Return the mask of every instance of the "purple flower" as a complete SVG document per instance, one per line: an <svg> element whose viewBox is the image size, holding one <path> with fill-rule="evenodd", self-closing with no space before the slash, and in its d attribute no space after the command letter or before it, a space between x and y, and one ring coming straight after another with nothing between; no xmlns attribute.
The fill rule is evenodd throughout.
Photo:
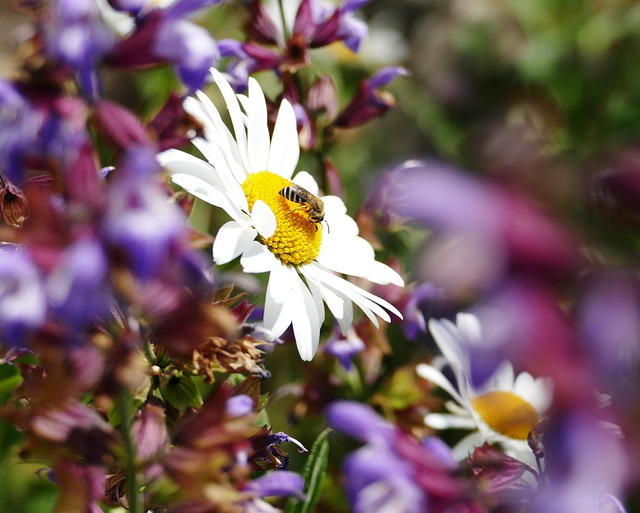
<svg viewBox="0 0 640 513"><path fill-rule="evenodd" d="M106 210L102 225L102 233L108 245L123 256L135 275L143 280L153 277L167 261L170 252L175 242L184 229L184 217L175 205L170 204L166 194L152 176L159 170L153 152L147 149L138 148L129 152L121 169L116 171L117 175L108 191Z"/></svg>
<svg viewBox="0 0 640 513"><path fill-rule="evenodd" d="M108 63L119 68L130 69L140 69L169 62L174 66L179 77L192 91L202 86L210 68L216 64L219 57L219 52L216 42L206 30L184 18L197 10L219 3L221 0L178 0L165 9L152 9L138 17L136 28L130 35L116 45L107 57Z"/></svg>
<svg viewBox="0 0 640 513"><path fill-rule="evenodd" d="M160 29L155 39L154 52L159 56L174 64L179 78L193 90L198 89L204 82L209 73L209 69L216 64L219 58L219 52L215 42L207 31L203 28L185 20L178 19L176 20L166 21Z"/></svg>
<svg viewBox="0 0 640 513"><path fill-rule="evenodd" d="M339 38L354 53L358 52L362 43L368 37L368 27L365 22L355 17L353 12L359 9L369 1L352 1L346 0L340 9L342 14L338 30Z"/></svg>
<svg viewBox="0 0 640 513"><path fill-rule="evenodd" d="M352 453L345 461L344 470L347 477L346 487L347 495L355 513L372 513L382 511L392 511L400 513L420 513L427 510L428 498L420 488L416 485L412 468L389 450L373 446L367 446Z"/></svg>
<svg viewBox="0 0 640 513"><path fill-rule="evenodd" d="M326 414L329 425L343 432L360 441L368 443L374 443L379 442L383 443L393 437L394 431L394 427L376 413L370 408L364 404L352 401L338 401L329 406Z"/></svg>
<svg viewBox="0 0 640 513"><path fill-rule="evenodd" d="M137 414L132 427L132 438L134 441L137 449L136 453L138 458L143 461L151 460L165 448L169 442L169 437L165 422L165 412L163 407L151 403L147 403Z"/></svg>
<svg viewBox="0 0 640 513"><path fill-rule="evenodd" d="M634 272L611 271L600 273L588 281L578 306L578 328L585 351L600 381L599 388L613 393L613 401L626 408L626 404L635 404L638 399L637 385L639 377L640 349L640 285Z"/></svg>
<svg viewBox="0 0 640 513"><path fill-rule="evenodd" d="M253 451L250 459L255 465L257 469L279 469L286 470L289 458L287 453L280 448L281 444L289 442L293 443L298 446L299 452L307 452L307 449L299 441L283 432L271 433L265 426L261 431L250 439L251 447Z"/></svg>
<svg viewBox="0 0 640 513"><path fill-rule="evenodd" d="M457 467L450 450L443 444L428 440L422 443L410 437L382 418L366 405L350 401L339 401L330 405L327 411L328 424L366 443L366 445L348 456L344 465L347 495L355 513L372 513L382 511L397 511L403 513L419 513L431 507L435 510L445 505L453 511L456 507L469 508L474 500L465 494L465 484L456 477Z"/></svg>
<svg viewBox="0 0 640 513"><path fill-rule="evenodd" d="M324 351L337 358L344 369L348 371L352 368L354 356L365 349L365 344L353 328L348 331L346 335L342 335L339 329L334 330L334 335L324 344Z"/></svg>
<svg viewBox="0 0 640 513"><path fill-rule="evenodd" d="M108 281L108 263L107 258L101 245L97 240L87 237L77 241L68 248L62 256L58 264L48 276L47 284L48 296L54 311L72 325L81 326L108 313L112 301Z"/></svg>
<svg viewBox="0 0 640 513"><path fill-rule="evenodd" d="M38 144L37 135L43 125L43 117L34 110L12 84L4 80L0 80L0 169L8 177L11 182L22 184L24 177L24 157Z"/></svg>
<svg viewBox="0 0 640 513"><path fill-rule="evenodd" d="M22 345L26 332L41 325L44 321L47 309L46 299L40 273L26 252L15 250L11 247L0 248L0 321L4 335L3 340L10 346Z"/></svg>
<svg viewBox="0 0 640 513"><path fill-rule="evenodd" d="M252 413L254 409L254 403L253 399L249 396L245 394L240 394L230 398L225 405L225 410L226 414L232 417L240 417Z"/></svg>
<svg viewBox="0 0 640 513"><path fill-rule="evenodd" d="M109 4L116 10L130 13L136 15L142 11L149 3L149 0L107 0Z"/></svg>
<svg viewBox="0 0 640 513"><path fill-rule="evenodd" d="M633 466L632 457L620 436L609 426L601 424L599 411L594 410L580 410L565 413L545 430L545 486L540 488L539 493L529 511L536 513L603 513L607 511L625 511L620 502L616 497L621 496Z"/></svg>
<svg viewBox="0 0 640 513"><path fill-rule="evenodd" d="M93 97L97 91L92 76L93 71L102 57L115 43L115 37L102 21L99 10L94 0L58 0L52 3L52 24L46 27L46 31L48 42L47 47L50 54L55 58L69 65L79 72L81 84L86 94Z"/></svg>
<svg viewBox="0 0 640 513"><path fill-rule="evenodd" d="M227 41L221 56L231 58L226 70L232 77L232 83L237 91L244 91L246 87L246 78L253 72L264 70L273 70L278 73L293 72L308 65L310 61L308 50L323 47L338 41L342 42L353 51L357 51L368 32L366 24L354 17L354 12L368 2L364 1L347 1L337 6L316 0L301 0L295 15L293 26L285 27L283 33L260 0L252 0L249 4L249 21L246 28L248 39L244 43ZM273 50L266 48L262 45L279 47Z"/></svg>
<svg viewBox="0 0 640 513"><path fill-rule="evenodd" d="M269 472L265 475L251 481L242 490L258 497L277 497L296 496L299 498L303 498L304 479L296 473L283 470Z"/></svg>
<svg viewBox="0 0 640 513"><path fill-rule="evenodd" d="M481 290L493 287L503 279L508 271L515 269L537 277L566 278L579 269L583 260L573 234L543 212L524 196L496 185L482 182L440 162L413 160L398 166L387 179L386 196L387 209L396 217L407 218L433 229L436 234L422 258L421 267L424 279L436 283L452 295L468 294L470 290Z"/></svg>
<svg viewBox="0 0 640 513"><path fill-rule="evenodd" d="M390 94L380 91L380 88L386 85L398 76L406 77L410 74L405 68L399 67L388 67L380 70L370 78L361 82L352 100L338 116L334 123L337 126L343 128L350 128L361 125L374 118L380 116L395 106L395 100Z"/></svg>

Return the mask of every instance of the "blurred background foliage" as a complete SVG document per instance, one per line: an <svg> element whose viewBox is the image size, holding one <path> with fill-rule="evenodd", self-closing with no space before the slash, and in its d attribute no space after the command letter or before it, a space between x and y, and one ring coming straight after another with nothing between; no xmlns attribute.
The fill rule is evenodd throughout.
<svg viewBox="0 0 640 513"><path fill-rule="evenodd" d="M384 171L407 158L438 157L469 171L527 192L554 216L572 224L570 228L623 264L637 257L640 244L636 224L620 225L615 231L591 211L587 183L621 153L638 146L640 133L640 71L637 62L640 50L640 5L632 0L374 0L362 10L370 27L369 39L358 56L337 44L313 54L311 68L304 73L330 72L341 95L342 106L362 79L384 65L402 64L412 72L412 77L395 81L387 88L396 99L397 108L368 126L337 133L330 155L343 180L349 212L354 215ZM273 377L264 384L270 396L270 422L309 446L325 425L316 410L297 411L299 394L323 390L323 402L334 396L372 402L390 410L398 410L419 390L404 367L426 352L426 344L408 344L397 326L391 326L387 337L391 348L380 342L382 378L372 383L353 381L353 375L335 376L337 362L320 354L312 367L301 364L293 344L280 347L265 362ZM56 487L35 477L36 466L7 463L13 456L5 451L20 434L4 421L0 425L0 512L49 512L55 501ZM178 83L169 68L128 74L104 71L110 94L145 119L151 117ZM198 20L218 39L240 36L244 11L239 2L230 1L210 11ZM11 0L2 0L0 15L3 56L0 60L2 75L10 78L15 71L15 41L19 39L22 19L13 12ZM380 255L397 257L411 278L416 252L426 235L406 230L387 236ZM340 477L331 474L325 487L335 491L325 494L317 511L347 511L346 501L332 481ZM346 447L332 445L332 468L336 470ZM198 226L204 229L210 215L219 215L200 205ZM291 470L300 471L306 458L291 451ZM305 155L300 166L317 173L313 156ZM256 75L269 95L272 77L265 73ZM305 391L295 389L303 376L314 385ZM305 409L312 405L314 397L307 397Z"/></svg>

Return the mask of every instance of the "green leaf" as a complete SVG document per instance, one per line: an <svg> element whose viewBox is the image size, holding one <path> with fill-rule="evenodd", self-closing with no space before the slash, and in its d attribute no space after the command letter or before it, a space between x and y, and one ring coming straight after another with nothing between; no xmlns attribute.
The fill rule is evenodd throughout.
<svg viewBox="0 0 640 513"><path fill-rule="evenodd" d="M0 365L0 404L3 404L12 396L15 389L22 381L22 377L17 368L10 364L6 363Z"/></svg>
<svg viewBox="0 0 640 513"><path fill-rule="evenodd" d="M0 418L0 469L5 467L5 461L12 451L13 447L23 441L24 435L14 426L10 422Z"/></svg>
<svg viewBox="0 0 640 513"><path fill-rule="evenodd" d="M183 375L184 376L173 376L160 386L160 391L164 400L170 403L182 412L189 407L193 407L198 408L202 406L203 402L200 392L197 386L191 378Z"/></svg>
<svg viewBox="0 0 640 513"><path fill-rule="evenodd" d="M306 496L305 500L289 504L285 510L285 513L309 513L313 510L319 499L322 488L326 478L326 470L328 462L329 451L328 434L332 431L331 428L326 428L315 440L302 474L305 480L306 486L305 492Z"/></svg>

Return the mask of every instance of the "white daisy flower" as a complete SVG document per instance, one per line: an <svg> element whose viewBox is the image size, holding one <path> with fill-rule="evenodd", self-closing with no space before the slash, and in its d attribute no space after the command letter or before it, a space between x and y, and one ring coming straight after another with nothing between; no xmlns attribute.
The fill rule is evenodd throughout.
<svg viewBox="0 0 640 513"><path fill-rule="evenodd" d="M424 420L427 425L435 429L455 428L473 430L453 448L454 457L461 460L484 442L501 444L506 454L530 465L535 465L535 458L527 443L527 435L542 419L551 402L552 394L551 381L546 378L533 378L529 373L523 372L516 377L511 362L503 361L493 374L480 389L475 389L470 383L470 365L468 347L482 342L480 321L473 314L458 314L455 324L447 320L429 320L429 329L442 353L445 365L450 367L457 385L453 384L436 365L419 364L416 369L418 374L446 391L453 400L444 404L450 413L428 413Z"/></svg>
<svg viewBox="0 0 640 513"><path fill-rule="evenodd" d="M268 130L266 100L259 85L253 78L249 79L248 96L236 95L221 73L212 69L214 79L224 98L231 120L233 135L224 123L218 110L209 98L199 90L196 98L185 99L184 108L204 125L204 137L192 140L207 161L177 150L169 150L159 155L160 162L170 173L172 181L200 199L225 210L233 218L220 228L213 244L213 258L216 264L224 264L238 257L245 273L269 273L263 324L273 337L279 337L291 324L301 358L310 361L317 350L320 329L325 315L325 302L345 334L353 322L353 302L378 326L377 316L390 323L389 311L401 318L400 312L386 301L340 277L336 273L364 278L376 283L403 286L403 279L391 268L375 260L374 251L370 244L359 236L357 224L347 213L343 201L335 196L319 196L324 208L324 221L320 223L304 202L289 201L281 191L296 184L316 197L319 188L309 173L301 172L293 176L300 151L293 107L286 99L282 101L271 138Z"/></svg>

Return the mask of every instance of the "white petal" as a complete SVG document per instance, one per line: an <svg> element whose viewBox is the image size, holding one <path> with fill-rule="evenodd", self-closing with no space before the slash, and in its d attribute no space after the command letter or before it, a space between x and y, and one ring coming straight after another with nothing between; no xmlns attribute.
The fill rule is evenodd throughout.
<svg viewBox="0 0 640 513"><path fill-rule="evenodd" d="M467 458L469 454L473 453L474 449L483 445L485 440L481 433L477 432L471 433L458 442L452 449L453 456L457 461L461 461Z"/></svg>
<svg viewBox="0 0 640 513"><path fill-rule="evenodd" d="M263 92L256 80L250 76L248 88L249 92L248 128L248 155L251 171L255 173L261 171L267 170L270 146L269 135L267 121L267 108Z"/></svg>
<svg viewBox="0 0 640 513"><path fill-rule="evenodd" d="M328 214L335 215L346 215L347 210L345 205L342 199L337 196L332 195L322 196L323 201L325 204L325 209Z"/></svg>
<svg viewBox="0 0 640 513"><path fill-rule="evenodd" d="M499 364L495 372L489 379L491 383L491 390L512 391L514 387L514 371L512 363L505 360Z"/></svg>
<svg viewBox="0 0 640 513"><path fill-rule="evenodd" d="M238 221L246 219L246 215L241 210L246 207L246 197L242 203L242 198L233 198L238 201L232 201L222 181L216 172L210 165L195 157L179 150L168 150L158 155L159 162L169 173L172 181L191 194L206 202L224 209L228 214Z"/></svg>
<svg viewBox="0 0 640 513"><path fill-rule="evenodd" d="M205 133L210 144L218 146L223 154L226 163L229 169L239 183L243 182L247 175L246 168L243 163L238 144L222 119L217 109L209 97L199 90L196 93L200 101L201 109L206 112L209 122L205 124ZM185 103L185 109L188 104Z"/></svg>
<svg viewBox="0 0 640 513"><path fill-rule="evenodd" d="M220 228L214 240L213 249L213 259L216 264L223 264L228 262L240 255L246 250L256 237L257 233L254 229L241 225L234 221L230 221Z"/></svg>
<svg viewBox="0 0 640 513"><path fill-rule="evenodd" d="M313 263L301 267L301 272L305 277L310 286L316 286L320 291L322 296L334 318L337 320L343 334L345 334L351 326L353 321L353 304L351 300L343 294L337 291L328 285L319 281L315 276L313 271L310 271L314 264Z"/></svg>
<svg viewBox="0 0 640 513"><path fill-rule="evenodd" d="M246 212L246 198L235 173L232 172L228 161L233 159L228 159L222 154L222 150L216 145L212 144L210 140L197 137L191 141L213 167L223 184L231 201L238 205L243 205ZM245 172L239 167L239 174L244 180Z"/></svg>
<svg viewBox="0 0 640 513"><path fill-rule="evenodd" d="M297 129L297 124L293 108L287 100L283 99L281 103L275 126L270 148L267 170L286 178L290 179L298 162L300 151Z"/></svg>
<svg viewBox="0 0 640 513"><path fill-rule="evenodd" d="M320 327L324 321L325 317L325 311L323 299L322 289L316 282L311 280L307 280L307 285L310 291L314 301L318 315L319 325Z"/></svg>
<svg viewBox="0 0 640 513"><path fill-rule="evenodd" d="M294 284L292 280L298 278L290 274L288 269L285 265L279 264L270 274L266 293L264 317L263 323L268 330L272 332L274 337L279 337L288 328L292 321L291 312L287 300L291 295Z"/></svg>
<svg viewBox="0 0 640 513"><path fill-rule="evenodd" d="M465 405L465 402L448 378L446 378L442 372L431 365L425 364L420 364L416 366L416 373L421 377L431 382L445 391L461 405Z"/></svg>
<svg viewBox="0 0 640 513"><path fill-rule="evenodd" d="M360 237L327 237L322 241L322 245L320 251L316 260L326 268L338 273L363 277L369 273L369 264L375 260L373 249L367 241Z"/></svg>
<svg viewBox="0 0 640 513"><path fill-rule="evenodd" d="M292 304L294 310L292 318L292 324L297 347L302 360L306 361L310 361L316 353L319 341L320 324L315 302L310 291L298 275L293 291Z"/></svg>
<svg viewBox="0 0 640 513"><path fill-rule="evenodd" d="M424 423L429 427L440 430L449 429L475 429L477 426L474 420L469 417L462 417L455 415L435 413L429 413L424 418Z"/></svg>
<svg viewBox="0 0 640 513"><path fill-rule="evenodd" d="M404 287L404 280L398 273L386 264L374 260L370 265L367 274L363 276L365 278L375 283L382 285L392 284L400 287Z"/></svg>
<svg viewBox="0 0 640 513"><path fill-rule="evenodd" d="M451 322L445 319L440 320L430 319L428 324L430 332L443 355L451 367L458 382L458 386L466 390L469 382L468 373L469 366L465 355L460 347L460 342L458 339L456 328Z"/></svg>
<svg viewBox="0 0 640 513"><path fill-rule="evenodd" d="M480 321L476 315L470 313L462 312L457 314L456 319L456 324L460 333L466 342L467 341L473 343L481 343L482 339L482 333Z"/></svg>
<svg viewBox="0 0 640 513"><path fill-rule="evenodd" d="M226 103L234 130L236 140L240 156L244 165L245 169L251 169L247 154L247 142L246 131L243 120L243 117L238 100L230 85L219 71L211 67L211 72L218 87Z"/></svg>
<svg viewBox="0 0 640 513"><path fill-rule="evenodd" d="M310 173L304 171L299 171L292 180L295 184L299 185L305 189L312 194L317 196L319 188L317 183Z"/></svg>
<svg viewBox="0 0 640 513"><path fill-rule="evenodd" d="M279 262L273 253L263 244L253 240L248 247L243 252L240 262L245 272L250 273L258 273L269 272L276 268Z"/></svg>
<svg viewBox="0 0 640 513"><path fill-rule="evenodd" d="M275 215L269 206L264 202L260 200L256 200L251 211L251 217L253 225L261 236L265 238L271 237L275 232L277 227L277 223Z"/></svg>
<svg viewBox="0 0 640 513"><path fill-rule="evenodd" d="M398 273L386 265L376 261L373 248L366 240L360 237L339 237L328 236L323 241L317 261L330 270L343 274L365 278L375 283L384 284L392 283L399 286L403 286L404 282Z"/></svg>
<svg viewBox="0 0 640 513"><path fill-rule="evenodd" d="M400 318L403 318L399 311L392 305L383 299L363 289L323 268L321 264L316 262L313 266L309 266L308 271L313 273L313 274L319 282L327 284L334 289L343 293L359 306L363 311L374 323L377 327L377 321L371 318L371 313L366 310L370 310L387 322L390 322L390 318L385 309L390 311Z"/></svg>

